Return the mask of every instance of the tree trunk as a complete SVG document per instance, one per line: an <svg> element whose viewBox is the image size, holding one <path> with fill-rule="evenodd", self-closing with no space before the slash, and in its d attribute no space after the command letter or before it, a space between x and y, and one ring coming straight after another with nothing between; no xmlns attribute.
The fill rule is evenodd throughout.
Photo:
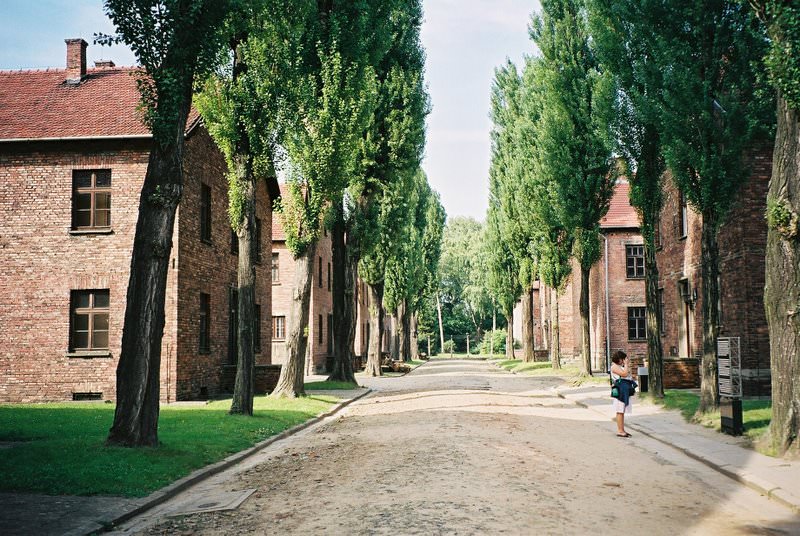
<svg viewBox="0 0 800 536"><path fill-rule="evenodd" d="M645 239L645 274L647 337L647 347L649 382L649 389L656 398L664 398L663 371L663 353L661 341L661 306L658 288L659 273L656 258L655 238L650 231L651 236ZM653 225L657 225L658 215L652 217L651 229Z"/></svg>
<svg viewBox="0 0 800 536"><path fill-rule="evenodd" d="M352 291L350 295L350 304L351 310L348 330L346 336L348 354L351 360L351 368L355 366L355 344L358 327L358 260L355 256L348 253L347 257L346 276L349 287ZM350 240L348 237L348 251L352 251L350 248ZM353 373L357 372L353 369Z"/></svg>
<svg viewBox="0 0 800 536"><path fill-rule="evenodd" d="M407 302L404 300L399 303L395 312L396 340L396 357L392 356L395 359L406 361L410 360L409 345L408 320L408 313Z"/></svg>
<svg viewBox="0 0 800 536"><path fill-rule="evenodd" d="M532 289L528 289L523 292L521 300L522 328L522 338L523 362L534 362L534 338L533 315L533 310Z"/></svg>
<svg viewBox="0 0 800 536"><path fill-rule="evenodd" d="M591 350L590 306L590 276L591 266L587 267L581 266L581 282L580 305L581 329L582 336L581 345L581 350L583 362L583 374L592 375Z"/></svg>
<svg viewBox="0 0 800 536"><path fill-rule="evenodd" d="M412 361L412 356L411 343L412 339L411 326L411 319L412 315L407 300L403 300L403 306L402 317L401 317L403 329L403 335L401 343L401 355L403 360L407 362Z"/></svg>
<svg viewBox="0 0 800 536"><path fill-rule="evenodd" d="M766 283L764 299L769 329L772 396L772 417L769 434L772 445L781 454L790 450L796 453L800 448L797 437L800 432L800 330L800 228L800 130L800 110L791 107L779 94L777 126L772 175L769 187L768 199L770 204L781 204L793 214L794 224L792 237L791 223L780 230L771 224L768 230L766 258Z"/></svg>
<svg viewBox="0 0 800 536"><path fill-rule="evenodd" d="M512 360L515 358L514 351L513 323L513 307L510 310L506 312L507 321L506 338L506 348L505 355L506 359Z"/></svg>
<svg viewBox="0 0 800 536"><path fill-rule="evenodd" d="M238 293L237 366L232 403L230 413L234 414L253 415L255 362L254 343L255 309L255 274L253 254L258 246L253 244L255 221L256 190L250 158L243 155L242 162L237 162L236 169L239 193L242 197L241 203L244 210L244 218L236 232L239 246L238 269Z"/></svg>
<svg viewBox="0 0 800 536"><path fill-rule="evenodd" d="M239 251L237 272L238 296L237 310L238 317L237 334L237 365L232 402L230 410L231 414L253 415L253 410L255 363L254 342L255 302L255 275L253 253L253 243L256 213L256 190L249 136L243 121L237 121L238 134L234 149L234 188L229 187L229 196L232 202L231 206L239 206L242 211L239 221L232 222L237 236ZM234 84L247 69L241 44L247 37L242 36L234 46L233 78Z"/></svg>
<svg viewBox="0 0 800 536"><path fill-rule="evenodd" d="M345 238L346 226L344 218L343 199L337 199L333 205L333 223L331 233L333 282L332 280L333 324L333 368L327 380L356 383L352 363L352 347L349 346L351 325L355 322L354 313L354 296L355 290L351 279Z"/></svg>
<svg viewBox="0 0 800 536"><path fill-rule="evenodd" d="M559 318L559 310L558 295L557 291L553 290L554 296L551 296L551 301L552 305L551 309L552 319L552 325L551 329L552 335L551 353L552 369L561 369L560 354L560 341Z"/></svg>
<svg viewBox="0 0 800 536"><path fill-rule="evenodd" d="M292 300L286 344L287 354L287 359L282 367L278 382L270 396L277 397L292 397L305 396L304 385L304 370L308 338L307 334L312 277L313 273L316 250L316 243L310 245L302 256L295 260L295 277L292 293Z"/></svg>
<svg viewBox="0 0 800 536"><path fill-rule="evenodd" d="M390 313L390 323L389 344L389 348L388 352L392 360L399 360L399 351L398 330L397 311L393 312L395 313Z"/></svg>
<svg viewBox="0 0 800 536"><path fill-rule="evenodd" d="M719 253L717 239L717 222L710 210L702 213L702 262L701 269L702 283L703 351L701 370L701 399L698 411L703 413L712 411L719 407L718 379L717 374L717 351L716 344L719 331Z"/></svg>
<svg viewBox="0 0 800 536"><path fill-rule="evenodd" d="M412 361L418 360L419 356L418 339L418 316L416 312L410 315L410 327L409 331L410 339L410 356Z"/></svg>
<svg viewBox="0 0 800 536"><path fill-rule="evenodd" d="M437 303L438 323L439 327L440 341L440 352L444 354L444 345L445 341L444 336L442 318L442 309L441 304L440 297L437 290L437 297L436 295Z"/></svg>
<svg viewBox="0 0 800 536"><path fill-rule="evenodd" d="M140 198L138 217L132 254L120 355L116 376L117 390L114 420L107 439L107 445L132 447L137 446L158 447L158 420L159 414L161 346L165 321L165 297L176 210L182 196L182 165L185 127L190 100L190 89L180 113L171 143L164 145L154 142L150 154Z"/></svg>
<svg viewBox="0 0 800 536"><path fill-rule="evenodd" d="M369 312L370 332L368 344L368 354L365 372L368 376L382 376L381 363L382 358L381 353L382 346L384 318L384 310L382 306L384 286L382 282L374 285L368 284L369 300Z"/></svg>

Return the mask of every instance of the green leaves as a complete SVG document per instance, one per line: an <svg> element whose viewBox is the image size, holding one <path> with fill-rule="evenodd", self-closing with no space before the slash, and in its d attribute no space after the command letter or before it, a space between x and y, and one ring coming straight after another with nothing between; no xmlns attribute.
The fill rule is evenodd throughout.
<svg viewBox="0 0 800 536"><path fill-rule="evenodd" d="M772 103L766 103L756 95L757 77L757 63L766 51L766 40L746 6L734 0L707 2L688 0L674 0L668 3L668 18L681 21L681 26L675 25L658 29L659 45L656 60L664 72L664 102L662 116L664 154L675 181L690 203L708 218L721 223L749 172L743 164L744 151L764 130L774 112Z"/></svg>
<svg viewBox="0 0 800 536"><path fill-rule="evenodd" d="M163 146L175 143L176 138L184 133L175 131L177 126L183 128L189 111L192 87L196 76L201 76L213 69L217 61L219 48L224 36L224 19L238 0L106 0L104 4L106 13L117 29L117 35L95 35L95 42L107 45L122 42L130 47L143 69L137 81L142 98L144 120L152 132L155 140Z"/></svg>

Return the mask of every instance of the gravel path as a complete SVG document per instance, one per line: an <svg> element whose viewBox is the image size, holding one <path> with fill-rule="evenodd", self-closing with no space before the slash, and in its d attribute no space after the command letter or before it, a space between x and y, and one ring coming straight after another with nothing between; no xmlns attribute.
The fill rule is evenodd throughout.
<svg viewBox="0 0 800 536"><path fill-rule="evenodd" d="M514 376L479 361L432 361L402 378L363 379L376 393L353 404L340 416L268 448L237 469L219 475L120 529L119 534L405 534L664 534L800 534L800 522L789 511L670 448L646 437L616 438L611 420L555 396L551 388L561 382L556 379ZM180 511L180 504L221 493L249 489L257 490L235 510L168 517Z"/></svg>

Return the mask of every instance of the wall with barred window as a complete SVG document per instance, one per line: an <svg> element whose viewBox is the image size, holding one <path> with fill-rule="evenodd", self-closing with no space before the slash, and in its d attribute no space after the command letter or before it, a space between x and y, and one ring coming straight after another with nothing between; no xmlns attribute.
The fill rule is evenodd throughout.
<svg viewBox="0 0 800 536"><path fill-rule="evenodd" d="M332 319L332 264L331 241L329 234L323 233L320 237L313 261L309 318L307 355L305 372L309 374L326 371L326 359L332 354L332 326L328 326ZM273 229L273 235L279 238L273 239L272 251L273 255L277 254L279 269L278 280L272 284L272 316L285 318L285 331L287 336L290 328L289 321L292 302L292 293L296 268L296 264L286 246L281 229ZM283 364L287 358L285 340L275 339L272 344L273 363ZM276 221L273 226L281 225Z"/></svg>
<svg viewBox="0 0 800 536"><path fill-rule="evenodd" d="M148 162L149 140L121 140L113 141L52 142L0 144L0 243L0 324L4 330L4 343L0 351L0 402L31 402L88 398L114 400L131 253L138 212L139 197ZM161 399L167 401L217 395L228 358L230 286L236 283L236 256L231 254L224 162L206 132L199 127L186 139L184 196L178 212L167 286L161 369ZM77 170L111 170L111 226L73 229L73 172ZM76 348L69 335L77 318L70 311L72 290L109 290L107 349ZM260 184L258 211L262 224L262 263L256 267L257 302L261 307L261 353L257 355L257 364L270 364L271 286L269 282L269 237L271 233L271 208L264 185ZM212 187L212 243L200 243L200 182ZM209 352L199 352L200 291L210 295Z"/></svg>
<svg viewBox="0 0 800 536"><path fill-rule="evenodd" d="M231 389L228 379L235 376L236 358L236 331L237 305L235 291L237 284L238 244L234 239L229 220L226 169L224 160L206 131L199 127L186 139L184 189L176 221L178 232L176 245L179 252L171 271L178 274L178 285L174 290L178 313L177 332L173 336L177 341L177 347L165 348L162 359L170 362L169 374L174 374L175 396L180 400L213 396ZM256 216L260 223L260 261L255 260L255 301L260 310L260 341L256 346L256 366L271 364L271 239L272 211L265 181L259 181L256 196ZM208 348L200 348L200 298L201 292L210 296L208 323ZM210 187L210 233L204 238L201 233L202 209L202 185Z"/></svg>
<svg viewBox="0 0 800 536"><path fill-rule="evenodd" d="M768 184L771 173L772 147L766 146L750 153L745 162L751 171L750 178L743 186L731 214L721 228L719 233L721 306L721 336L740 338L744 395L752 397L769 396L770 390L769 335L763 304L766 233L765 213ZM665 370L678 369L682 370L682 387L699 387L699 360L702 354L701 216L690 207L687 211L688 226L683 237L680 196L670 177L665 178L665 201L661 219L661 247L657 252L663 301L664 334L662 340L666 361Z"/></svg>
<svg viewBox="0 0 800 536"><path fill-rule="evenodd" d="M148 160L147 141L8 143L0 144L0 265L0 324L3 330L3 343L0 347L0 402L33 402L90 397L115 399L115 375L120 346L133 236L138 212L138 199ZM107 351L82 351L70 347L70 300L71 290L109 289L109 339ZM111 169L111 224L109 228L77 232L72 229L73 170ZM164 349L175 345L175 278L171 271L168 281L167 310ZM165 361L162 365L162 395L169 390L169 367Z"/></svg>
<svg viewBox="0 0 800 536"><path fill-rule="evenodd" d="M643 271L639 270L629 271L629 247L634 250L644 242L637 229L606 229L602 231L608 240L608 327L606 323L606 280L605 245L601 237L601 257L590 270L590 343L593 370L606 371L606 354L609 347L611 352L622 350L632 356L644 356L646 352L646 342L641 316L645 305ZM580 293L581 277L580 266L573 259L570 279L558 299L561 356L567 359L580 359L582 335L580 312ZM535 320L535 336L538 341L545 341L552 327L552 307L550 297L543 295L537 301ZM542 293L550 293L551 289L543 287ZM549 347L549 341L540 343L542 347Z"/></svg>

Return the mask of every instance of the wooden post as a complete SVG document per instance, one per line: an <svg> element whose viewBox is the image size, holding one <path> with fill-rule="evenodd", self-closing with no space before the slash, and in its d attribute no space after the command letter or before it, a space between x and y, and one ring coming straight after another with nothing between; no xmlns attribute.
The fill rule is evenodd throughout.
<svg viewBox="0 0 800 536"><path fill-rule="evenodd" d="M467 354L469 357L470 353L470 341L469 334L466 335L467 349Z"/></svg>
<svg viewBox="0 0 800 536"><path fill-rule="evenodd" d="M431 346L430 333L427 337L427 347L428 351L427 355L430 360L431 354Z"/></svg>

